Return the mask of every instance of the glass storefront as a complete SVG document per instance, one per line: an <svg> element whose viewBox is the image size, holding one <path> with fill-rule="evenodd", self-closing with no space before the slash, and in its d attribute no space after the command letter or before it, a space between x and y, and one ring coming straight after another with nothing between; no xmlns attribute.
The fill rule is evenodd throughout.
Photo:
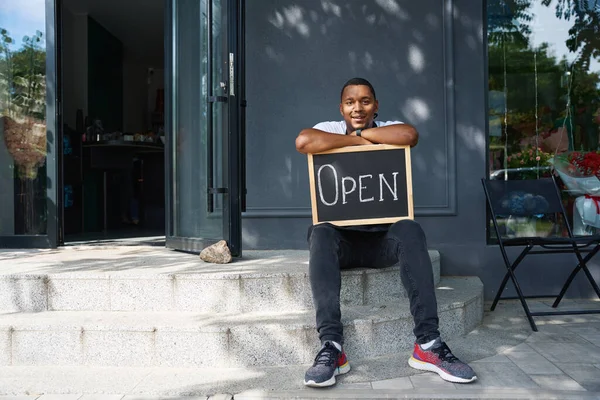
<svg viewBox="0 0 600 400"><path fill-rule="evenodd" d="M0 30L1 34L0 65L0 189L0 235L38 235L47 233L46 153L47 149L46 124L46 67L45 0L28 0L24 1L5 2L0 9Z"/></svg>
<svg viewBox="0 0 600 400"><path fill-rule="evenodd" d="M494 179L534 179L549 175L555 170L562 188L564 204L576 234L590 234L600 228L600 218L592 224L592 216L584 215L583 209L593 207L595 217L599 199L589 198L600 194L600 58L600 0L487 0L488 29L488 68L489 178Z"/></svg>

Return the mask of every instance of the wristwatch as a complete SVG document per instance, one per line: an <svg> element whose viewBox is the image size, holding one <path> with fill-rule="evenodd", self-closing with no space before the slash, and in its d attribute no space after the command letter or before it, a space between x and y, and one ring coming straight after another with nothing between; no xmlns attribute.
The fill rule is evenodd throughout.
<svg viewBox="0 0 600 400"><path fill-rule="evenodd" d="M362 129L358 128L360 129L356 129L356 136L360 137L361 135Z"/></svg>

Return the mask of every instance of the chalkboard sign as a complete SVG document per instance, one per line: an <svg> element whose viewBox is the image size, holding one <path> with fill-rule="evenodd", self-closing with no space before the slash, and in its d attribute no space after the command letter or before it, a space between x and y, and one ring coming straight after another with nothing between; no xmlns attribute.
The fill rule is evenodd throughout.
<svg viewBox="0 0 600 400"><path fill-rule="evenodd" d="M328 222L341 226L392 223L402 219L413 219L412 177L411 173L410 146L380 145L364 145L362 146L352 146L315 154L308 154L308 160L313 224Z"/></svg>

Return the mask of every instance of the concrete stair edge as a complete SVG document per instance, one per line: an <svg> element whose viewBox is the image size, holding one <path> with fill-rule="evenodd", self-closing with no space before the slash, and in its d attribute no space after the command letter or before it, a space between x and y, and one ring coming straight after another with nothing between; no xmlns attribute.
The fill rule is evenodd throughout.
<svg viewBox="0 0 600 400"><path fill-rule="evenodd" d="M98 366L183 366L200 367L204 366L231 367L303 364L311 362L318 348L313 311L293 312L289 315L270 315L271 319L282 319L265 323L268 313L255 315L264 318L253 318L253 314L229 315L171 313L171 319L161 326L159 322L163 313L146 313L149 321L144 324L136 323L134 313L100 312L96 313L76 312L51 312L6 314L0 318L0 365L75 365ZM406 302L375 306L349 307L343 311L347 352L356 360L411 348L413 339L413 322ZM443 278L440 286L453 289L437 289L441 333L446 338L466 334L480 324L483 316L483 286L478 277ZM204 326L195 325L189 319L194 314Z"/></svg>
<svg viewBox="0 0 600 400"><path fill-rule="evenodd" d="M234 272L216 273L209 267L208 272L154 273L136 273L103 272L95 271L34 273L28 270L22 274L0 274L0 312L78 311L173 311L228 312L276 311L282 309L292 309L305 310L312 309L312 297L308 275L308 265L299 263L293 264L288 263L278 271L276 265L243 267ZM400 265L381 269L352 269L342 271L342 284L341 303L347 305L375 304L406 295L400 276ZM434 281L437 285L440 280L440 252L429 250L434 272Z"/></svg>

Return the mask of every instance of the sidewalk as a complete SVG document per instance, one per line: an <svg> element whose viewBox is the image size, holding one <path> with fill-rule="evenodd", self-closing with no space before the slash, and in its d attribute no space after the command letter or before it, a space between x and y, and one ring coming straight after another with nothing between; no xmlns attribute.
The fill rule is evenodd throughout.
<svg viewBox="0 0 600 400"><path fill-rule="evenodd" d="M240 399L377 399L381 398L438 399L600 399L600 315L587 315L536 317L539 332L532 332L518 301L503 301L494 312L486 311L482 325L464 337L451 339L448 343L454 354L471 364L478 376L478 382L465 385L447 383L433 373L416 371L406 365L411 349L398 354L383 354L380 359L355 360L348 354L352 369L351 373L339 377L336 387L324 389L305 388L301 383L306 365L292 365L288 367L240 368L166 368L35 366L0 367L0 400L16 399L65 400L209 399L213 400ZM37 258L34 252L26 251L28 268L39 270L49 269L47 258L51 253L40 252ZM600 301L564 300L561 309L572 307L600 308ZM532 309L550 309L551 300L529 301ZM113 268L110 259L94 259L97 268ZM84 266L73 260L62 259L71 272ZM22 258L13 253L0 252L0 264L10 259ZM163 259L160 269L170 270L175 264L165 264ZM158 268L151 259L146 268ZM17 261L12 266L13 271L19 269ZM114 249L115 260L120 253Z"/></svg>

